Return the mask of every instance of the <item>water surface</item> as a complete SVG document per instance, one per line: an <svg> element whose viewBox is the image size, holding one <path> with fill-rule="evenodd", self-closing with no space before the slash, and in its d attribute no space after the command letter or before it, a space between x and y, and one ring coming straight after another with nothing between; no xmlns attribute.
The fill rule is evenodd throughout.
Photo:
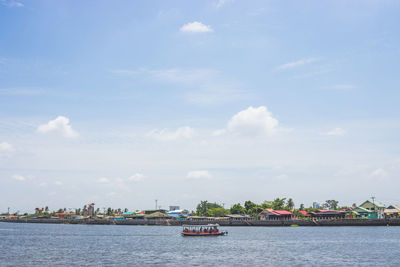
<svg viewBox="0 0 400 267"><path fill-rule="evenodd" d="M400 266L400 227L220 227L229 231L229 235L220 237L180 237L181 227L151 226L84 225L28 224L0 223L0 266L63 265L78 265L97 266L101 265L172 266L284 266L292 265L301 266L347 266L351 265L362 266Z"/></svg>

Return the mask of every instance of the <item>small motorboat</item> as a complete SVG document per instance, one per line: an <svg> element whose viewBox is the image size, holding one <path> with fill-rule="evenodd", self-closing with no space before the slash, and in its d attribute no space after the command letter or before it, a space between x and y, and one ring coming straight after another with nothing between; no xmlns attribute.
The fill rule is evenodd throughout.
<svg viewBox="0 0 400 267"><path fill-rule="evenodd" d="M183 226L182 236L221 236L226 235L229 233L226 231L219 231L218 227L220 226L217 224L209 224L207 225L183 225L182 228Z"/></svg>

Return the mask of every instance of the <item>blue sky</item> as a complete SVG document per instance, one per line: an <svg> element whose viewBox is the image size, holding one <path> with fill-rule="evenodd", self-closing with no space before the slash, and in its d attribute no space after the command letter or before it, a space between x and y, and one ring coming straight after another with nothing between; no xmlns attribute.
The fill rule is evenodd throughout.
<svg viewBox="0 0 400 267"><path fill-rule="evenodd" d="M362 202L373 195L386 204L399 203L396 188L400 187L399 115L398 98L400 100L398 64L400 58L399 1L242 1L236 0L178 1L27 1L0 0L0 212L10 206L16 210L29 210L35 206L78 207L92 200L100 205L134 209L152 208L155 198L163 208L176 204L192 210L201 199L230 205L250 199L259 202L277 197L293 197L296 204L337 199L342 205Z"/></svg>

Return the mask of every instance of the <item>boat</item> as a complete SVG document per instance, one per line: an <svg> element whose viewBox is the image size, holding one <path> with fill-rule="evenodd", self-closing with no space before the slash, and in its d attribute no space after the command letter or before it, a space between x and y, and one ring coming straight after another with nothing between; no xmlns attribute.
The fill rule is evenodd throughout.
<svg viewBox="0 0 400 267"><path fill-rule="evenodd" d="M208 224L206 225L182 225L183 229L182 234L182 236L186 237L191 236L221 236L226 235L229 233L226 231L219 231L218 227L220 226L217 224Z"/></svg>

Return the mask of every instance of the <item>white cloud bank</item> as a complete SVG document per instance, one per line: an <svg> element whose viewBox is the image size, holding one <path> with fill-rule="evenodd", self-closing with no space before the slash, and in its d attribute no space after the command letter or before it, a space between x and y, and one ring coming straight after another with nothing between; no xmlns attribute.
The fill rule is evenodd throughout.
<svg viewBox="0 0 400 267"><path fill-rule="evenodd" d="M193 137L195 133L194 129L188 126L183 126L185 127L180 127L174 131L169 131L168 129L156 130L158 129L153 130L147 134L150 137L158 140L165 141L169 141L185 139L189 139Z"/></svg>
<svg viewBox="0 0 400 267"><path fill-rule="evenodd" d="M144 180L145 176L143 174L139 173L135 173L135 174L129 177L128 180L129 181L137 182L142 181Z"/></svg>
<svg viewBox="0 0 400 267"><path fill-rule="evenodd" d="M10 144L6 142L1 142L0 145L0 152L13 152L15 150L13 146Z"/></svg>
<svg viewBox="0 0 400 267"><path fill-rule="evenodd" d="M20 175L16 175L18 174L14 175L13 174L12 178L18 181L25 181L26 179L24 176Z"/></svg>
<svg viewBox="0 0 400 267"><path fill-rule="evenodd" d="M98 183L109 183L110 182L109 179L108 179L104 177L99 179L98 178Z"/></svg>
<svg viewBox="0 0 400 267"><path fill-rule="evenodd" d="M385 169L379 168L375 170L371 173L371 177L385 177L389 174L384 170Z"/></svg>
<svg viewBox="0 0 400 267"><path fill-rule="evenodd" d="M279 70L283 70L291 68L300 66L311 63L317 60L318 59L312 58L305 58L297 61L286 63L277 67L276 69Z"/></svg>
<svg viewBox="0 0 400 267"><path fill-rule="evenodd" d="M228 123L227 127L227 131L236 134L246 136L252 136L273 135L277 130L278 124L278 120L274 118L265 106L256 107L256 108L251 106L246 109L241 111L234 115ZM216 135L219 135L224 132L220 130L213 133Z"/></svg>
<svg viewBox="0 0 400 267"><path fill-rule="evenodd" d="M340 128L336 128L332 129L332 130L325 133L324 133L325 135L336 136L342 136L346 134L346 131L344 129Z"/></svg>
<svg viewBox="0 0 400 267"><path fill-rule="evenodd" d="M211 179L212 177L210 173L206 170L195 170L193 171L189 171L187 175L187 178L190 179Z"/></svg>
<svg viewBox="0 0 400 267"><path fill-rule="evenodd" d="M63 116L59 116L55 119L50 121L46 124L41 125L37 128L37 132L44 134L51 134L51 133L59 135L68 138L75 138L79 136L77 132L71 127L69 119Z"/></svg>
<svg viewBox="0 0 400 267"><path fill-rule="evenodd" d="M213 29L208 24L208 26L200 22L194 21L195 22L188 23L183 25L180 29L181 32L188 33L204 33L213 32Z"/></svg>

